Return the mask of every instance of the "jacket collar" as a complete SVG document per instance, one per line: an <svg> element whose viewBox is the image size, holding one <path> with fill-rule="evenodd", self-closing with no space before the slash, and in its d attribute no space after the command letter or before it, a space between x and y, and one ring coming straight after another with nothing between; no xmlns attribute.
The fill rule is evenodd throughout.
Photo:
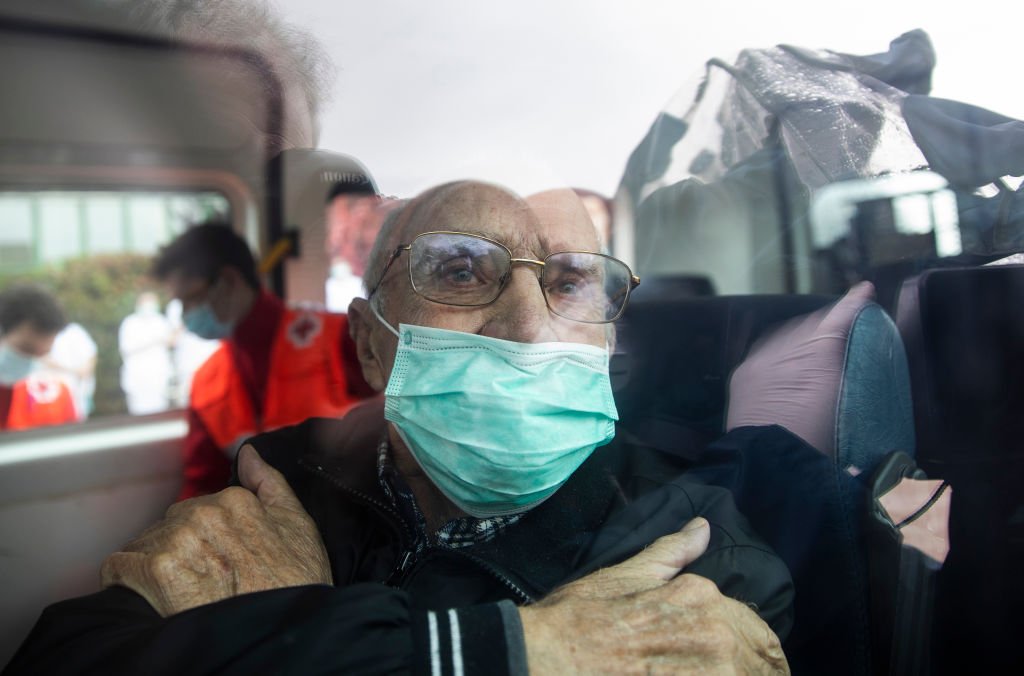
<svg viewBox="0 0 1024 676"><path fill-rule="evenodd" d="M614 442L595 451L554 495L530 511L517 523L491 542L475 545L459 551L492 562L501 562L500 566L531 592L539 596L546 593L569 577L578 566L593 536L612 510L624 504L623 492L619 484L622 471L622 458ZM340 421L323 421L311 429L313 439L303 460L306 465L314 465L330 475L338 486L376 501L388 502L378 480L376 466L376 447L385 424L382 397L356 407Z"/></svg>
<svg viewBox="0 0 1024 676"><path fill-rule="evenodd" d="M624 460L614 441L594 452L553 496L525 514L522 519L493 541L472 546L457 551L484 561L503 572L536 597L542 596L567 579L578 569L595 534L610 513L626 504L621 483ZM309 442L300 464L330 478L338 488L371 502L388 503L377 476L377 444L385 424L383 396L354 408L341 420L315 419L306 422ZM274 453L272 444L260 449L268 462L277 466L294 464L294 449L280 448L280 457L266 457L267 452Z"/></svg>

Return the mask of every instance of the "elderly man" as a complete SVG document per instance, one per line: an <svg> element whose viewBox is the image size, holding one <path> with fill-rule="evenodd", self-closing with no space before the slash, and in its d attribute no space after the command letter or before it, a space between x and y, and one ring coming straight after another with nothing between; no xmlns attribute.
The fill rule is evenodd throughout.
<svg viewBox="0 0 1024 676"><path fill-rule="evenodd" d="M164 520L105 562L105 592L49 608L11 665L11 673L63 669L183 673L217 670L462 673L679 672L725 670L764 674L788 671L776 637L752 606L780 633L789 627L792 590L786 567L750 533L725 491L686 480L676 459L613 439L615 414L607 368L612 329L636 281L624 263L597 253L596 233L578 202L557 191L526 201L492 185L464 182L434 188L393 213L381 230L367 274L369 299L352 302L351 327L367 383L385 393L384 403L365 404L340 421L321 419L254 437L238 456L239 487L175 505Z"/></svg>

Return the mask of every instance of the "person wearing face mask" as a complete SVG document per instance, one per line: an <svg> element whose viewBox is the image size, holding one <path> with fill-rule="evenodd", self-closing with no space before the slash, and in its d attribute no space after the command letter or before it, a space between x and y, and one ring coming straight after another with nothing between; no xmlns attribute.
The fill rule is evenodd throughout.
<svg viewBox="0 0 1024 676"><path fill-rule="evenodd" d="M624 263L599 253L595 232L577 199L565 190L524 199L489 184L461 182L432 189L393 212L381 229L367 273L368 299L354 300L348 313L366 381L386 396L355 408L343 419L316 419L251 438L237 456L239 486L179 504L159 523L103 563L104 592L48 609L11 665L11 675L58 665L69 671L199 673L213 670L363 673L500 674L623 673L789 673L779 642L791 624L793 592L787 567L749 528L727 491L689 479L683 459L617 437L608 368L616 320L638 280ZM49 659L51 645L62 645L63 661Z"/></svg>
<svg viewBox="0 0 1024 676"><path fill-rule="evenodd" d="M36 372L42 358L50 351L56 336L67 324L63 311L57 301L49 292L33 285L13 285L0 292L0 430L12 431L42 426L69 423L77 419L72 395L65 384L58 379Z"/></svg>
<svg viewBox="0 0 1024 676"><path fill-rule="evenodd" d="M189 405L189 431L185 444L185 475L180 500L221 490L229 482L231 461L242 439L255 433L295 423L312 416L339 416L359 399L371 394L359 375L345 315L289 307L261 287L252 255L245 241L226 224L210 223L190 228L160 251L152 266L152 275L164 284L169 295L181 302L183 327L201 338L224 341L193 375Z"/></svg>
<svg viewBox="0 0 1024 676"><path fill-rule="evenodd" d="M170 352L173 340L173 330L170 323L160 310L159 299L153 291L146 291L138 295L134 312L121 321L118 333L118 345L122 360L120 383L125 394L128 411L133 415L145 415L168 410L170 403L170 390L172 375Z"/></svg>

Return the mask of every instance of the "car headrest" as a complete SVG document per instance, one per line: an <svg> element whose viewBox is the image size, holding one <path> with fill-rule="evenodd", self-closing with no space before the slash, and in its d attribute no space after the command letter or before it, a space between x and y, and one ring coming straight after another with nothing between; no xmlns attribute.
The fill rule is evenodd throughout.
<svg viewBox="0 0 1024 676"><path fill-rule="evenodd" d="M681 274L679 275L666 275L644 276L643 283L634 290L630 296L630 303L656 302L697 297L707 297L716 295L712 280L707 275Z"/></svg>
<svg viewBox="0 0 1024 676"><path fill-rule="evenodd" d="M755 342L730 379L726 430L749 425L781 425L836 462L838 468L856 473L872 471L881 458L895 449L913 455L915 445L909 374L904 347L895 326L883 309L874 302L874 287L865 281L849 290L838 302L806 315L795 317L777 325Z"/></svg>
<svg viewBox="0 0 1024 676"><path fill-rule="evenodd" d="M973 268L934 269L904 282L896 312L897 324L907 346L912 378L919 450L924 461L960 454L974 456L1019 453L1024 443L1024 311L1024 265L999 265Z"/></svg>

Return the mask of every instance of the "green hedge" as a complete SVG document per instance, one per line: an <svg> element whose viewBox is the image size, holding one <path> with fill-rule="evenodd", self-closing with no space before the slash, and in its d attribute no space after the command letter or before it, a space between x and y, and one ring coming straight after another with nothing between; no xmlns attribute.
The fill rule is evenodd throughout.
<svg viewBox="0 0 1024 676"><path fill-rule="evenodd" d="M140 291L153 288L152 282L147 276L151 260L150 256L139 254L110 254L68 260L59 265L15 275L5 275L0 271L0 289L17 282L33 282L53 291L61 302L69 320L81 324L89 333L97 345L98 352L93 416L127 413L125 400L119 381L121 362L117 342L118 330L121 320L133 311L136 297Z"/></svg>

